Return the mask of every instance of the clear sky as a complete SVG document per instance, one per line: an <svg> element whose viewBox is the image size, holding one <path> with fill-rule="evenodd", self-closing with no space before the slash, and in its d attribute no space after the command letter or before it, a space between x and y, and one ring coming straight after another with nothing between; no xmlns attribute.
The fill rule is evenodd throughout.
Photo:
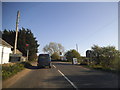
<svg viewBox="0 0 120 90"><path fill-rule="evenodd" d="M76 49L76 43L78 46L78 50L81 55L85 55L85 53L87 49L91 49L91 46L95 45L104 46L111 45L116 46L117 49L118 47L118 3L116 2L15 2L3 2L2 5L2 19L3 25L2 29L4 29L15 30L15 26L16 16L17 10L20 10L20 17L19 28L23 28L22 27L26 28L31 29L38 41L40 45L39 49L39 53L42 53L42 50L44 46L50 42L54 42L61 43L65 48L65 50Z"/></svg>

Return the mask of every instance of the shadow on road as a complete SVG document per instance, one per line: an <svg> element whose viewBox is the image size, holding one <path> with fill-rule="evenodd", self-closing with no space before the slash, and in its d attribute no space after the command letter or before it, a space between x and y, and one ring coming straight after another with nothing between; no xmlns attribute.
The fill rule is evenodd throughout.
<svg viewBox="0 0 120 90"><path fill-rule="evenodd" d="M89 74L87 75L66 75L67 77L68 78L79 88L118 88L118 82L117 77L114 76L113 78L111 75L102 75L96 74L98 75L90 74L92 75ZM57 77L53 77L49 79L45 80L44 81L44 82L48 82L48 81L54 84L56 84L57 83L62 85L61 82L63 83L62 80L63 80L63 76L55 76ZM96 90L98 89L94 89Z"/></svg>
<svg viewBox="0 0 120 90"><path fill-rule="evenodd" d="M39 67L36 65L30 65L32 66L28 66L25 68L34 70L39 69L48 69L48 67Z"/></svg>
<svg viewBox="0 0 120 90"><path fill-rule="evenodd" d="M56 65L72 65L72 63L65 63L59 62L61 63L53 63Z"/></svg>
<svg viewBox="0 0 120 90"><path fill-rule="evenodd" d="M30 69L39 69L38 66L34 66L32 65L28 67L25 68Z"/></svg>

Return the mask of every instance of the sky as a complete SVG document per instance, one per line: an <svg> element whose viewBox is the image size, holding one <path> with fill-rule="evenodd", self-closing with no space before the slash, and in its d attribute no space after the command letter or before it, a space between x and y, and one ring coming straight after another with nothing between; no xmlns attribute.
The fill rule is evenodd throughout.
<svg viewBox="0 0 120 90"><path fill-rule="evenodd" d="M115 46L117 50L118 48L118 3L116 2L3 2L2 5L2 30L7 29L11 30L15 30L16 16L18 9L20 12L20 16L19 29L23 28L21 27L27 28L31 30L38 41L39 45L40 43L39 49L39 53L43 53L42 49L45 45L50 43L51 42L61 43L64 47L66 52L67 51L71 49L76 49L76 43L78 46L78 51L81 55L85 56L86 50L90 50L93 45L106 46L110 45L111 46Z"/></svg>

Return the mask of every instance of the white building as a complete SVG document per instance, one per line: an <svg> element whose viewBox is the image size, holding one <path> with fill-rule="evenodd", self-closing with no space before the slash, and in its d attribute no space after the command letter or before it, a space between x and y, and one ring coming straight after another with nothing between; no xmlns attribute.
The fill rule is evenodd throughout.
<svg viewBox="0 0 120 90"><path fill-rule="evenodd" d="M11 48L13 48L13 47L2 39L0 37L0 64L9 63L10 53L12 53Z"/></svg>

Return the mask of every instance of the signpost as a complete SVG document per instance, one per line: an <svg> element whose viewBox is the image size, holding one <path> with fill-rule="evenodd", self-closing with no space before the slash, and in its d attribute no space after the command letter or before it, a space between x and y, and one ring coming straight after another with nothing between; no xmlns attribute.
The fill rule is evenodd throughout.
<svg viewBox="0 0 120 90"><path fill-rule="evenodd" d="M28 61L29 49L28 48L29 44L26 44L27 50L27 61Z"/></svg>
<svg viewBox="0 0 120 90"><path fill-rule="evenodd" d="M73 64L78 64L77 58L73 58Z"/></svg>

